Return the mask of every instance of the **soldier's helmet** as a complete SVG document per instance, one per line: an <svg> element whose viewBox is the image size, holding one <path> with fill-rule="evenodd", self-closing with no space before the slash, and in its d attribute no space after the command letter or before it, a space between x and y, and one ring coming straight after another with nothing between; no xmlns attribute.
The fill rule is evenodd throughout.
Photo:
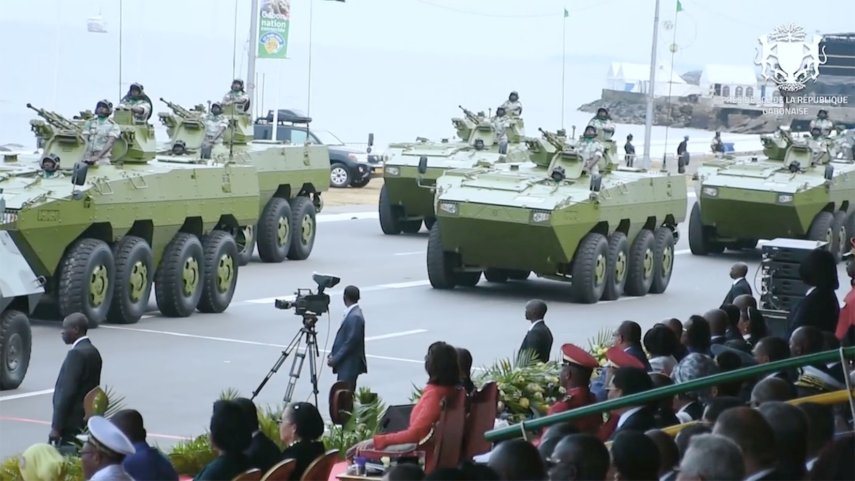
<svg viewBox="0 0 855 481"><path fill-rule="evenodd" d="M483 139L476 139L474 142L474 148L479 151L484 149L485 147L485 145Z"/></svg>
<svg viewBox="0 0 855 481"><path fill-rule="evenodd" d="M241 79L234 79L232 82L232 89L234 89L236 84L238 86L238 90L244 91L244 81Z"/></svg>
<svg viewBox="0 0 855 481"><path fill-rule="evenodd" d="M817 116L821 118L823 118L827 117L828 113L827 110L823 109L820 109L818 112Z"/></svg>
<svg viewBox="0 0 855 481"><path fill-rule="evenodd" d="M40 162L40 168L44 171L48 173L53 173L59 170L60 164L60 157L54 153L50 153L42 158Z"/></svg>
<svg viewBox="0 0 855 481"><path fill-rule="evenodd" d="M106 99L101 99L103 100L99 100L96 104L96 112L102 106L106 108L108 112L108 115L112 113L113 105L110 101Z"/></svg>
<svg viewBox="0 0 855 481"><path fill-rule="evenodd" d="M599 118L600 114L604 114L602 115L607 118L609 117L609 113L607 108L602 107L597 110L597 115Z"/></svg>
<svg viewBox="0 0 855 481"><path fill-rule="evenodd" d="M141 95L143 94L144 88L142 84L140 83L135 82L131 84L129 88L128 95L133 95L133 93L136 89L139 92L135 95Z"/></svg>
<svg viewBox="0 0 855 481"><path fill-rule="evenodd" d="M216 108L218 111L222 112L222 104L219 102L213 102L210 107L212 114Z"/></svg>
<svg viewBox="0 0 855 481"><path fill-rule="evenodd" d="M811 128L810 132L812 136L816 137L821 135L821 129L818 127L815 127Z"/></svg>
<svg viewBox="0 0 855 481"><path fill-rule="evenodd" d="M585 137L595 137L597 134L597 130L594 126L590 125L588 125L585 129L583 135Z"/></svg>
<svg viewBox="0 0 855 481"><path fill-rule="evenodd" d="M519 99L519 95L517 91L512 91L509 95L509 100L513 102L513 101L517 101Z"/></svg>
<svg viewBox="0 0 855 481"><path fill-rule="evenodd" d="M634 138L632 134L628 134L626 138L628 140L632 140Z"/></svg>
<svg viewBox="0 0 855 481"><path fill-rule="evenodd" d="M503 116L507 113L506 112L505 108L500 106L496 110L496 115L499 116Z"/></svg>

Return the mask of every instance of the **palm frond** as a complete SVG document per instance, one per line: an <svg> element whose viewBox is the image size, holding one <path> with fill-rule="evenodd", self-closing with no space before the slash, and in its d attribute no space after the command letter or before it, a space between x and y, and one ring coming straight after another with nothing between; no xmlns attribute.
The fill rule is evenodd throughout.
<svg viewBox="0 0 855 481"><path fill-rule="evenodd" d="M482 385L487 382L496 382L499 392L499 404L501 416L508 418L512 423L546 414L548 407L563 395L563 389L560 385L559 378L560 367L557 362L542 362L536 359L533 351L525 350L516 354L512 362L511 358L499 359L492 365L483 370L478 376L478 383Z"/></svg>
<svg viewBox="0 0 855 481"><path fill-rule="evenodd" d="M258 412L258 418L260 430L278 446L280 450L284 449L285 445L281 442L279 434L279 427L282 415L285 409L285 404L272 408L268 406Z"/></svg>
<svg viewBox="0 0 855 481"><path fill-rule="evenodd" d="M194 476L202 470L207 464L215 459L217 455L210 442L209 434L206 433L190 440L180 442L174 446L168 456L179 475Z"/></svg>
<svg viewBox="0 0 855 481"><path fill-rule="evenodd" d="M381 419L386 409L386 405L382 401L378 395L365 388L360 388L354 397L354 408L348 421L342 426L332 424L328 425L328 431L323 440L327 450L337 449L342 459L347 449L355 444L366 439L371 439L379 428Z"/></svg>
<svg viewBox="0 0 855 481"><path fill-rule="evenodd" d="M219 400L233 400L241 396L239 390L235 388L227 388L221 392L219 396Z"/></svg>
<svg viewBox="0 0 855 481"><path fill-rule="evenodd" d="M420 398L422 397L424 388L417 386L415 383L411 383L412 387L412 391L409 399L411 403L417 403Z"/></svg>

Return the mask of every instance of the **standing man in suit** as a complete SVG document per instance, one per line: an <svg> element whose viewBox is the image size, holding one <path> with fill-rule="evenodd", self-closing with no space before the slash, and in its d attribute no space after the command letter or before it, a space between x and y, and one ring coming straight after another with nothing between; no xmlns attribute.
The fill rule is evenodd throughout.
<svg viewBox="0 0 855 481"><path fill-rule="evenodd" d="M723 301L722 305L732 304L735 298L741 295L754 295L750 284L746 279L748 272L748 266L743 263L736 263L731 268L729 276L733 281L729 291Z"/></svg>
<svg viewBox="0 0 855 481"><path fill-rule="evenodd" d="M59 372L53 395L53 414L49 441L56 444L71 444L84 427L84 399L87 393L99 385L102 366L102 360L98 350L87 337L88 321L83 313L72 313L63 319L61 334L62 342L73 347L68 352Z"/></svg>
<svg viewBox="0 0 855 481"><path fill-rule="evenodd" d="M338 376L338 381L343 381L348 383L351 389L355 392L357 379L360 374L367 373L367 364L365 352L365 321L359 304L360 294L359 289L355 286L350 285L344 289L343 300L346 307L342 323L336 335L332 349L327 359L327 363Z"/></svg>
<svg viewBox="0 0 855 481"><path fill-rule="evenodd" d="M525 307L525 317L531 324L523 340L519 350L533 350L535 354L535 360L543 362L548 362L553 342L553 337L551 332L544 322L544 318L548 308L543 300L530 300Z"/></svg>

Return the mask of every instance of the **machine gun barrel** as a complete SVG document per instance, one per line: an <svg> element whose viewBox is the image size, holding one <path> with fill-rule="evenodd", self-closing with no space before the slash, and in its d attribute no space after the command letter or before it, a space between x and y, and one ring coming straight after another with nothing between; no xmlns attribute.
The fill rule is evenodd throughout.
<svg viewBox="0 0 855 481"><path fill-rule="evenodd" d="M162 97L159 99L166 104L175 114L183 118L188 118L194 115L187 109L179 105L166 100Z"/></svg>
<svg viewBox="0 0 855 481"><path fill-rule="evenodd" d="M62 130L70 130L76 132L82 132L82 128L58 113L35 107L30 102L25 105L32 110L33 110L49 124L53 127Z"/></svg>
<svg viewBox="0 0 855 481"><path fill-rule="evenodd" d="M554 133L545 130L541 128L537 128L543 135L546 140L555 147L560 150L564 150L564 142Z"/></svg>
<svg viewBox="0 0 855 481"><path fill-rule="evenodd" d="M473 112L467 109L461 105L457 105L463 112L466 117L473 122L478 123L480 122L480 118Z"/></svg>

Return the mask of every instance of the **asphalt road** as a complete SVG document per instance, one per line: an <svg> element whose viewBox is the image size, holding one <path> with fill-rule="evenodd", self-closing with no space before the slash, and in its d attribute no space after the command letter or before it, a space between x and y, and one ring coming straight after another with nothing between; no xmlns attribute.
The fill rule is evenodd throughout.
<svg viewBox="0 0 855 481"><path fill-rule="evenodd" d="M165 449L178 440L205 432L213 403L223 389L234 388L249 397L302 326L299 318L289 311L275 310L272 300L292 294L298 288L315 288L312 272L331 273L341 277L341 284L332 290L331 317L318 322L320 409L327 418L327 392L334 378L324 360L342 316L341 291L350 283L362 288L361 305L367 321L368 374L360 377L359 384L370 387L389 404L408 403L413 383L420 386L425 382L423 359L427 346L438 339L469 348L477 366L488 365L498 358L512 356L528 328L522 312L526 300L537 297L546 300L550 309L545 319L555 336L554 355L564 341L584 345L602 329L612 329L625 319L635 320L645 328L670 316L682 319L718 306L729 287L728 268L737 260L748 262L753 277L760 258L760 250L700 258L688 253L687 223L682 225L673 278L665 294L584 305L569 303L567 284L536 279L499 285L483 281L475 288L438 291L429 286L425 267L426 231L414 236L383 236L373 206L331 207L320 216L315 248L308 261L273 264L253 263L239 272L238 288L231 307L221 315L195 314L187 319L164 319L155 313L130 326L103 325L89 334L103 357L102 383L125 397L124 405L142 411L151 440ZM58 322L33 322L33 353L28 375L19 390L0 392L0 460L47 438L51 413L51 392L67 348L60 339ZM290 357L255 400L262 405L279 403L282 399L291 367ZM293 399L306 401L312 393L307 362ZM841 265L841 281L847 279Z"/></svg>

